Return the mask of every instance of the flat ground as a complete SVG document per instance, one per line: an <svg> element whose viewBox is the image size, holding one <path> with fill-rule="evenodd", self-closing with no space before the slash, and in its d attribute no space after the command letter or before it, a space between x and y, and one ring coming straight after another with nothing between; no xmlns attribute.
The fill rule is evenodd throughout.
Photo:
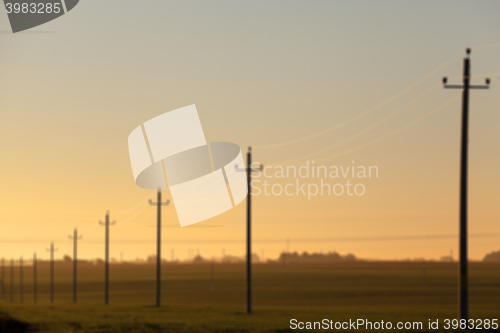
<svg viewBox="0 0 500 333"><path fill-rule="evenodd" d="M0 300L0 332L18 332L35 331L56 333L62 332L290 332L290 320L294 318L300 321L320 321L327 318L335 322L363 319L396 323L400 321L422 322L425 329L413 331L425 332L428 320L439 319L442 330L444 320L457 318L457 266L451 263L427 263L424 268L423 263L347 263L294 265L270 264L255 265L253 284L254 314L245 315L245 268L243 264L215 264L212 280L210 264L184 265L164 264L163 269L162 307L155 308L155 265L111 264L110 283L110 305L104 306L104 265L79 265L78 304L72 304L72 263L57 262L55 267L55 303L50 304L48 263L40 263L38 267L38 304L33 304L32 267L24 267L23 304L20 299L19 268L15 268L13 298L11 303L9 271L7 268L5 299ZM470 319L500 319L500 264L471 263L470 268Z"/></svg>

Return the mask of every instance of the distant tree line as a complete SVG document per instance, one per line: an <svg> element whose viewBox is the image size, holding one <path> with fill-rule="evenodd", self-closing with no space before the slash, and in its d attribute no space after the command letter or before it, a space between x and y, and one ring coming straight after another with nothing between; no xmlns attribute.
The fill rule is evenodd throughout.
<svg viewBox="0 0 500 333"><path fill-rule="evenodd" d="M310 263L333 262L352 262L359 261L354 254L341 255L337 252L317 253L311 253L305 252L301 253L295 252L283 252L277 259L268 259L264 260L255 253L252 254L252 262L257 263ZM230 264L234 264L245 263L246 256L239 256L225 255L221 258L205 258L198 254L190 259L185 259L181 260L177 259L173 261L162 259L162 263L187 264L201 264L215 262ZM124 261L120 261L115 258L110 259L111 264L152 264L156 263L156 255L150 255L145 258L137 258L134 260ZM94 259L78 259L79 264L100 265L104 265L104 260L99 257ZM62 259L56 259L55 262L70 264L74 261L69 255L65 254ZM500 260L500 251L489 255L495 254L497 259L484 259L485 261L492 260ZM38 263L49 263L47 259L38 258ZM25 264L30 265L31 261L27 260Z"/></svg>
<svg viewBox="0 0 500 333"><path fill-rule="evenodd" d="M304 263L333 262L337 262L341 261L348 262L353 262L358 260L355 255L350 253L343 256L336 252L320 253L313 253L303 252L301 255L297 252L287 253L289 252L283 252L280 256L278 260L279 262L296 263Z"/></svg>
<svg viewBox="0 0 500 333"><path fill-rule="evenodd" d="M488 254L484 257L483 261L488 262L493 262L500 261L500 250L495 252L495 251Z"/></svg>

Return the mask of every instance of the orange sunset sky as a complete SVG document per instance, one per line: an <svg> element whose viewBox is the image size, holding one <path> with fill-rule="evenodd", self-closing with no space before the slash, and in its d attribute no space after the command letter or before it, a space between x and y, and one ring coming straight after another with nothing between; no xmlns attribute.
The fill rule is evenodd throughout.
<svg viewBox="0 0 500 333"><path fill-rule="evenodd" d="M11 34L6 13L0 13L0 150L1 156L0 257L29 257L36 251L44 259L51 239L59 249L56 257L72 253L72 243L67 237L76 226L83 236L78 253L83 258L103 257L104 229L97 224L109 209L117 225L111 228L111 258L141 259L155 252L156 210L146 202L157 193L135 186L128 154L127 137L134 128L159 114L196 103L207 141L236 142L243 150L252 145L254 160L268 166L302 166L309 164L328 167L377 166L378 178L324 179L332 185L348 181L365 185L365 195L280 196L262 194L253 198L254 252L275 259L289 242L289 251L336 251L364 258L391 259L419 258L438 259L453 252L457 259L460 102L460 91L442 89L441 76L449 76L452 83L459 83L465 47L472 47L473 83L482 84L485 77L492 78L491 89L471 92L469 258L481 260L487 252L500 250L500 155L500 39L499 2L442 1L438 2L360 1L166 1L82 0L74 10L58 19L23 33ZM169 259L173 248L176 258L185 259L190 251L199 250L204 257L245 254L245 202L228 212L193 226L180 228L174 204L164 209L164 256ZM267 181L283 186L297 179L272 178ZM298 179L319 185L320 178Z"/></svg>

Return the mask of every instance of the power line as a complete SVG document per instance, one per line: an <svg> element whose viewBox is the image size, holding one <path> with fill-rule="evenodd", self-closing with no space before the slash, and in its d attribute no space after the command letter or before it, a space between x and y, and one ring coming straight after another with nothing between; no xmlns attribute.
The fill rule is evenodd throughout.
<svg viewBox="0 0 500 333"><path fill-rule="evenodd" d="M289 160L278 162L270 165L276 165L279 163L283 164L292 163L305 160L324 153L339 147L357 138L379 126L403 111L437 88L440 83L437 83L409 102L403 106L387 116L380 120L372 124L366 128L359 132L345 139L330 146L317 151L300 157Z"/></svg>
<svg viewBox="0 0 500 333"><path fill-rule="evenodd" d="M372 108L339 124L323 130L298 139L291 140L284 142L272 144L267 144L255 146L260 149L266 149L283 147L288 146L310 140L329 133L349 124L375 111L381 107L396 99L402 95L415 87L451 63L463 53L460 51L433 70L419 79L409 86L391 97ZM471 47L473 49L485 49L497 47L500 47L500 43L488 44Z"/></svg>
<svg viewBox="0 0 500 333"><path fill-rule="evenodd" d="M372 145L405 129L408 128L425 119L444 108L452 103L457 100L458 100L459 96L456 96L446 102L440 106L432 110L418 118L397 129L383 135L369 142L348 150L332 155L317 159L314 161L319 162L346 155L353 152L367 147Z"/></svg>
<svg viewBox="0 0 500 333"><path fill-rule="evenodd" d="M316 138L331 132L351 123L362 118L367 115L375 111L385 105L394 100L408 91L412 89L433 75L456 59L461 55L461 51L446 61L441 65L424 76L409 86L388 99L380 103L374 107L368 110L341 123L326 129L301 138L292 140L285 142L273 144L255 146L261 149L275 148L287 146L299 143Z"/></svg>
<svg viewBox="0 0 500 333"><path fill-rule="evenodd" d="M410 235L388 236L364 237L311 238L288 238L295 243L338 242L366 242L410 240L426 240L453 239L457 237L457 234L431 234L427 235ZM161 242L172 244L239 244L243 241L240 239L193 239L189 240L169 239L164 238ZM114 244L130 244L132 241L135 245L144 244L151 244L156 239L144 238L120 238L112 240ZM44 238L34 238L30 239L0 239L4 243L40 243L48 241ZM285 243L287 238L269 238L265 239L255 239L251 241L254 243L264 244L273 243ZM485 233L470 234L469 238L491 238L500 237L500 233L491 232ZM98 238L88 238L82 241L86 244L102 244L102 239ZM70 242L66 239L61 239L57 242Z"/></svg>

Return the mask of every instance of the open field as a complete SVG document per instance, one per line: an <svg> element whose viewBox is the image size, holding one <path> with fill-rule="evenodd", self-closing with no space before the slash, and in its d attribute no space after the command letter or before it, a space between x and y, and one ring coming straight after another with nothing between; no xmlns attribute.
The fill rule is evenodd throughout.
<svg viewBox="0 0 500 333"><path fill-rule="evenodd" d="M38 265L38 304L33 304L31 267L24 268L24 302L20 305L19 270L15 269L13 302L10 302L9 275L7 273L5 298L0 301L0 312L17 320L28 323L32 329L45 332L288 332L290 319L295 318L299 321L320 321L325 318L335 321L366 319L373 321L421 321L426 325L429 319L455 319L457 311L456 298L457 290L456 263L426 263L424 272L423 263L407 262L366 262L288 265L276 264L254 265L254 314L245 316L245 269L243 264L215 264L213 281L209 264L164 264L163 269L162 308L155 308L155 266L150 264L111 264L110 283L110 306L104 306L103 265L79 265L78 305L72 304L72 263L56 262L55 287L55 302L52 306L49 301L49 275L47 262ZM470 263L470 318L491 319L500 318L500 263ZM0 323L0 332L14 332L13 328L2 328ZM28 330L20 325L20 332Z"/></svg>

